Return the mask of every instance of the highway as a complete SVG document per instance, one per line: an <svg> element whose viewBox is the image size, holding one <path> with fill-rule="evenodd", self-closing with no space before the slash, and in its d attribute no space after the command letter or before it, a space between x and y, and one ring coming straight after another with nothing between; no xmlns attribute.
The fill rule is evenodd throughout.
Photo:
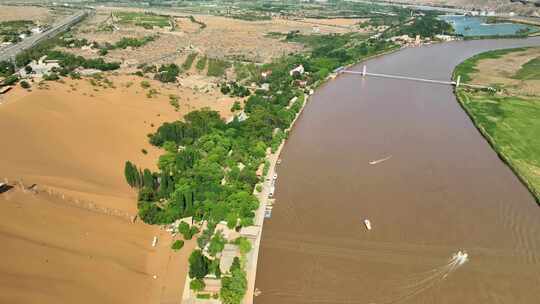
<svg viewBox="0 0 540 304"><path fill-rule="evenodd" d="M72 15L63 19L56 23L49 29L39 34L35 34L14 45L4 48L0 49L0 61L8 61L15 58L19 53L23 51L33 47L44 40L51 38L64 31L80 21L88 14L84 11L80 11Z"/></svg>

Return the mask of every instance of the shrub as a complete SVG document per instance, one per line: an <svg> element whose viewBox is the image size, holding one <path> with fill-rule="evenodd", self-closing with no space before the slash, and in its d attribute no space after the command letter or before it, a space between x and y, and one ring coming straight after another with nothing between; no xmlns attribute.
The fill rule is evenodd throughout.
<svg viewBox="0 0 540 304"><path fill-rule="evenodd" d="M184 241L182 240L177 240L172 244L171 248L176 251L180 250L184 245Z"/></svg>
<svg viewBox="0 0 540 304"><path fill-rule="evenodd" d="M198 299L209 299L211 298L211 294L207 293L203 293L201 294L197 294L196 297Z"/></svg>
<svg viewBox="0 0 540 304"><path fill-rule="evenodd" d="M261 192L263 188L262 185L258 184L256 187L256 191L259 192Z"/></svg>
<svg viewBox="0 0 540 304"><path fill-rule="evenodd" d="M59 79L59 78L58 74L57 74L53 72L49 74L45 74L43 77L44 80L49 81L54 81Z"/></svg>
<svg viewBox="0 0 540 304"><path fill-rule="evenodd" d="M159 68L158 73L156 73L154 77L155 79L165 83L172 82L176 82L176 78L179 74L180 72L180 68L175 64L170 64L168 65L163 65Z"/></svg>
<svg viewBox="0 0 540 304"><path fill-rule="evenodd" d="M196 291L203 291L206 286L203 280L201 279L195 279L190 282L190 289Z"/></svg>
<svg viewBox="0 0 540 304"><path fill-rule="evenodd" d="M173 94L169 95L169 102L175 109L177 112L179 109L179 97L176 95L171 95Z"/></svg>
<svg viewBox="0 0 540 304"><path fill-rule="evenodd" d="M69 76L73 79L81 79L81 77L80 73L76 72L77 71L73 71L69 73Z"/></svg>
<svg viewBox="0 0 540 304"><path fill-rule="evenodd" d="M150 88L151 85L150 84L148 81L141 81L141 83L140 84L143 89L147 89Z"/></svg>
<svg viewBox="0 0 540 304"><path fill-rule="evenodd" d="M236 100L231 108L231 112L233 112L241 110L241 106L240 102L237 101Z"/></svg>
<svg viewBox="0 0 540 304"><path fill-rule="evenodd" d="M242 255L244 255L250 252L252 248L250 241L247 238L243 237L238 237L234 242L239 248Z"/></svg>
<svg viewBox="0 0 540 304"><path fill-rule="evenodd" d="M4 80L2 84L5 85L10 85L14 84L19 80L18 76L14 75L10 75L12 76L9 76L5 79Z"/></svg>
<svg viewBox="0 0 540 304"><path fill-rule="evenodd" d="M20 86L25 89L29 89L31 87L29 83L26 81L24 80L20 82Z"/></svg>

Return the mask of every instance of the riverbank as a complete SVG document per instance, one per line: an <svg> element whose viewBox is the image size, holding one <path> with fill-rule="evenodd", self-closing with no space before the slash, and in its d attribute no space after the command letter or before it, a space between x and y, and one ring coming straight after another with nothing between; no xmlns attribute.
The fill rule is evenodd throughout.
<svg viewBox="0 0 540 304"><path fill-rule="evenodd" d="M456 67L454 74L464 73L465 79L477 83L494 83L498 89L497 93L471 89L456 88L455 93L457 99L478 130L494 150L529 190L539 204L540 202L540 141L538 137L540 130L540 78L536 69L540 54L540 50L523 48L485 52L468 59ZM502 69L495 72L494 68Z"/></svg>
<svg viewBox="0 0 540 304"><path fill-rule="evenodd" d="M246 295L243 304L252 304L255 294L255 289L257 266L265 216L265 211L274 207L273 199L268 197L270 192L274 193L275 189L274 183L277 181L272 177L277 176L277 172L278 160L280 160L281 152L287 141L288 140L284 140L275 152L266 157L270 164L268 172L266 176L264 176L262 192L257 193L257 197L260 203L259 209L256 211L255 226L260 227L259 232L253 246L252 253L252 258L249 264L247 273L248 287ZM291 132L296 122L303 112L313 92L308 93L310 94L305 94L303 104L290 126L286 131Z"/></svg>

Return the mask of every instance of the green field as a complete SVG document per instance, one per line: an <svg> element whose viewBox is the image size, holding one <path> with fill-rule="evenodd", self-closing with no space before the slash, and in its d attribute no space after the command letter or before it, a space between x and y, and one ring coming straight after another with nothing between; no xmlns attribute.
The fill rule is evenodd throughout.
<svg viewBox="0 0 540 304"><path fill-rule="evenodd" d="M182 65L182 68L185 70L189 70L191 67L194 61L197 56L197 53L192 53L188 55L185 61Z"/></svg>
<svg viewBox="0 0 540 304"><path fill-rule="evenodd" d="M120 23L126 24L130 24L150 29L155 26L161 28L166 27L170 25L169 21L169 17L155 14L151 13L127 12L119 12L114 14L118 17Z"/></svg>
<svg viewBox="0 0 540 304"><path fill-rule="evenodd" d="M478 128L497 152L510 166L528 187L535 196L536 200L540 203L540 96L511 96L500 93L491 93L478 90L460 88L456 90L458 99L464 108L471 117ZM514 49L489 52L475 56L464 62L456 68L455 74L466 75L466 80L471 80L469 73L476 70L476 64L484 58L498 58L504 54L524 49ZM512 78L525 79L538 79L538 57L524 65Z"/></svg>
<svg viewBox="0 0 540 304"><path fill-rule="evenodd" d="M205 56L200 58L199 59L196 64L196 69L200 71L204 70L206 66L207 61L207 57Z"/></svg>
<svg viewBox="0 0 540 304"><path fill-rule="evenodd" d="M518 71L514 77L514 78L524 80L539 80L540 78L540 57L538 57L531 60L522 66L522 68Z"/></svg>
<svg viewBox="0 0 540 304"><path fill-rule="evenodd" d="M219 59L210 58L209 60L208 58L208 68L207 75L210 76L219 77L223 76L227 68L228 68L232 65L227 61L226 61Z"/></svg>

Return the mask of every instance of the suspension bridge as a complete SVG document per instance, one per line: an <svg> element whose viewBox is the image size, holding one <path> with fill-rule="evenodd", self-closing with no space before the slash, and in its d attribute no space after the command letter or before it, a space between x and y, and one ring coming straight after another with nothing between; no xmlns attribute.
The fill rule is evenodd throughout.
<svg viewBox="0 0 540 304"><path fill-rule="evenodd" d="M461 83L461 77L462 76L458 75L455 81L436 80L432 79L420 78L408 76L396 75L377 73L373 73L367 72L367 67L368 66L364 65L362 71L346 70L345 69L338 72L339 73L354 74L360 75L363 77L369 76L383 78L395 79L413 81L428 83L444 85L449 85L457 87L461 86L465 86L473 88L494 90L492 87L470 84Z"/></svg>

